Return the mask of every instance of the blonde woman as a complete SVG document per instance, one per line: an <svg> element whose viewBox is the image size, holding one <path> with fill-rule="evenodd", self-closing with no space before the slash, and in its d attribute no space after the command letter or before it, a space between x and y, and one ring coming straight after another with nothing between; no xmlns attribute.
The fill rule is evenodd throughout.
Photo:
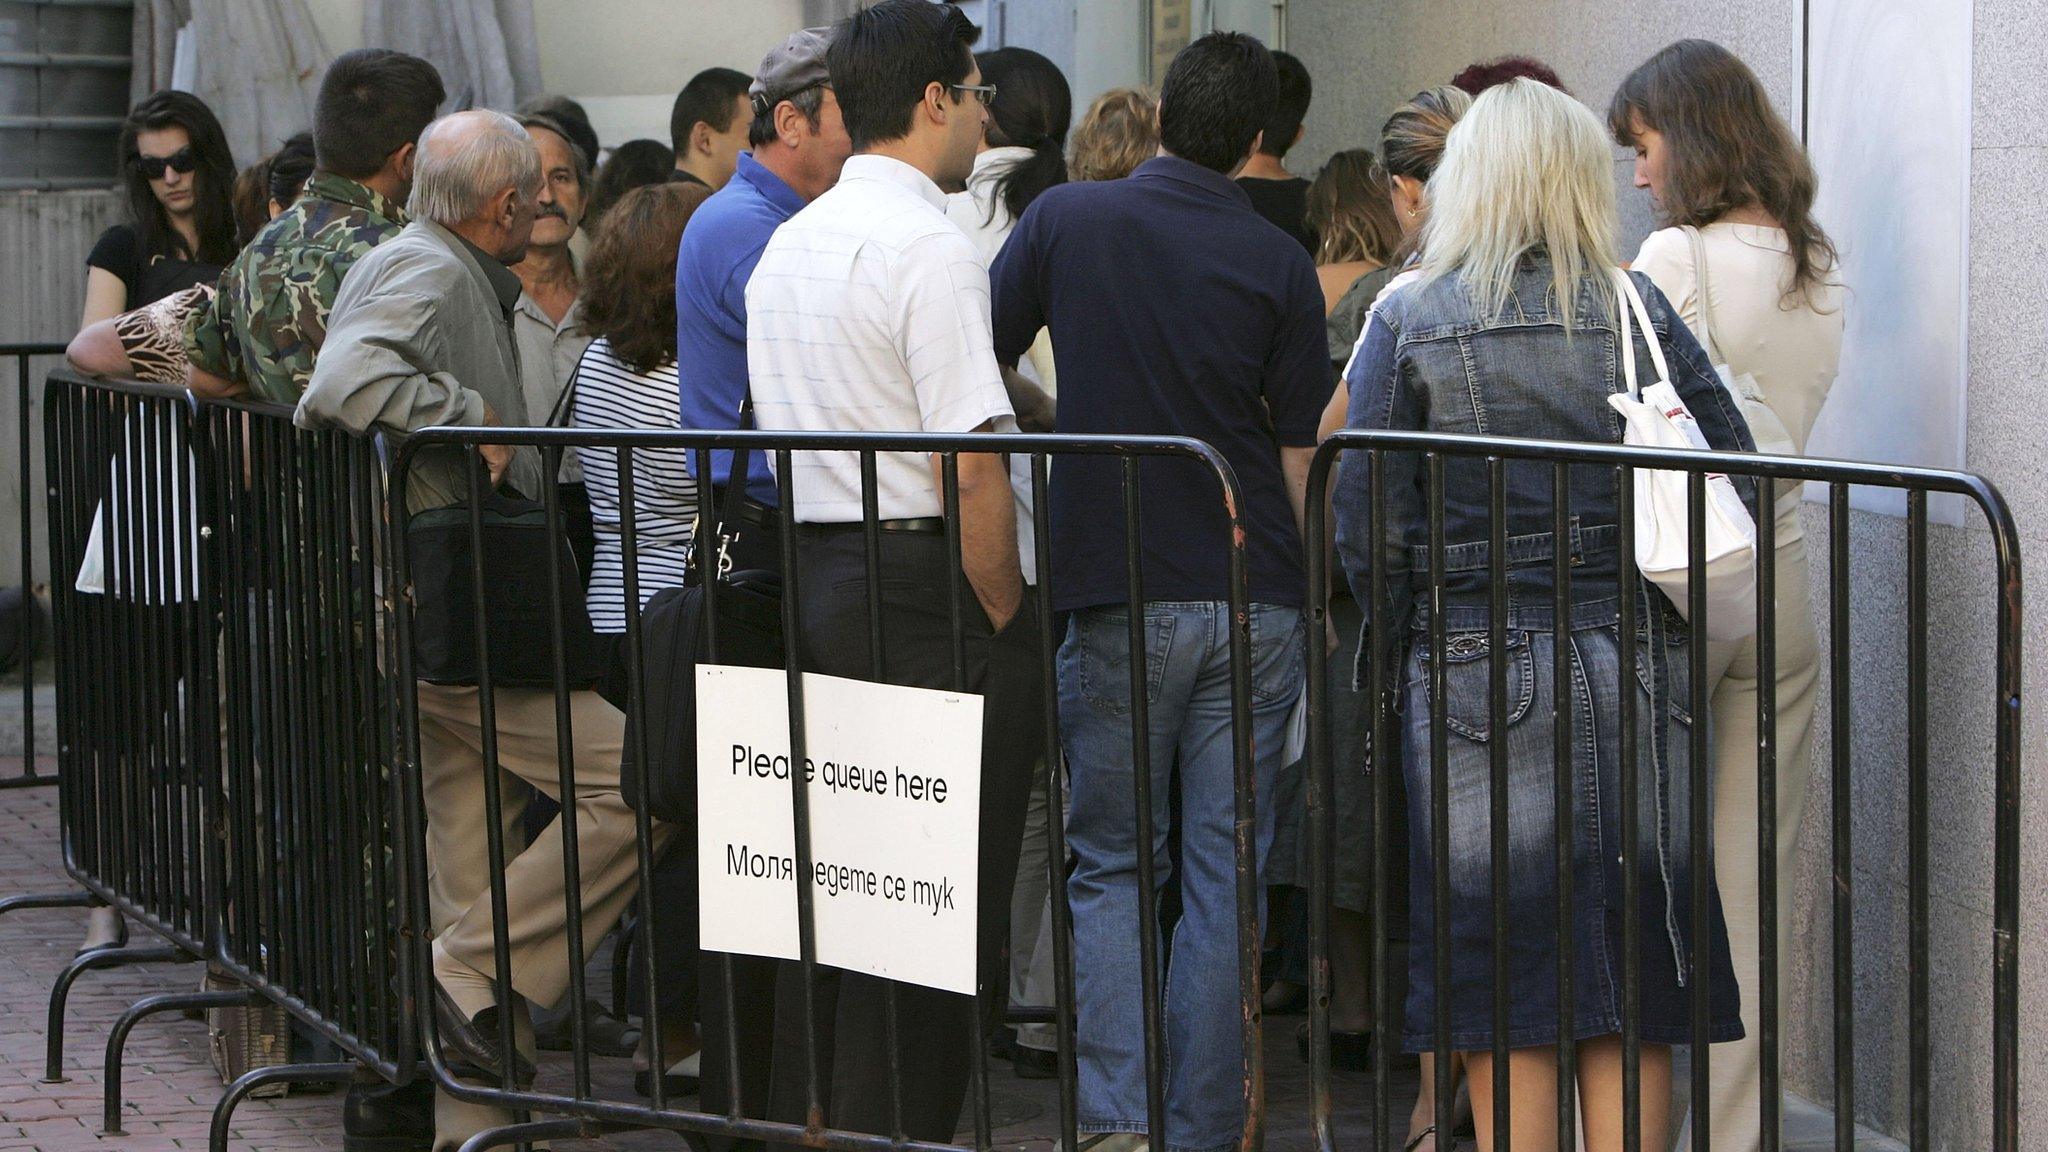
<svg viewBox="0 0 2048 1152"><path fill-rule="evenodd" d="M1689 840L1690 792L1687 627L1657 594L1638 583L1640 634L1619 636L1617 593L1616 488L1609 469L1575 468L1570 491L1575 527L1567 653L1574 672L1561 686L1551 672L1559 654L1551 616L1551 471L1546 467L1507 470L1506 533L1542 562L1508 568L1506 731L1492 731L1488 469L1483 459L1446 459L1443 490L1428 495L1417 455L1386 454L1384 541L1369 538L1371 480L1362 453L1345 459L1334 493L1339 553L1353 588L1366 588L1377 563L1390 596L1366 614L1407 650L1399 665L1404 711L1402 760L1409 798L1411 931L1405 1048L1433 1050L1441 1011L1467 1064L1480 1149L1557 1150L1558 887L1554 784L1561 766L1572 776L1575 807L1570 839L1573 911L1572 1034L1588 1152L1623 1148L1622 1033L1623 891L1619 716L1625 691L1634 696L1640 771L1637 885L1642 1148L1667 1146L1671 1045L1690 1042L1690 994L1703 981L1710 999L1709 1043L1740 1037L1738 992L1710 879L1703 970L1692 969L1692 883L1710 848ZM1606 396L1624 388L1621 356L1633 358L1639 377L1656 378L1640 334L1623 346L1615 317L1616 215L1609 144L1600 121L1568 95L1523 79L1482 94L1452 131L1433 181L1418 280L1377 307L1347 375L1352 426L1615 443L1621 431ZM1750 448L1741 415L1669 304L1646 278L1631 273L1679 390L1714 448ZM1508 894L1506 1044L1511 1050L1507 1132L1494 1132L1494 884ZM1510 870L1494 876L1491 857L1492 758L1505 740ZM1429 542L1427 498L1443 507L1443 542L1457 561L1438 590L1411 557ZM1432 843L1432 761L1445 765L1450 838ZM1570 764L1554 762L1556 715L1575 716ZM1450 939L1449 986L1435 985L1438 914ZM1445 648L1431 651L1429 613L1441 607ZM1451 897L1441 910L1434 899L1437 869L1447 870ZM1444 719L1441 749L1432 714Z"/></svg>
<svg viewBox="0 0 2048 1152"><path fill-rule="evenodd" d="M1753 381L1780 426L1778 443L1760 443L1761 450L1801 452L1837 373L1843 336L1845 292L1837 277L1834 247L1811 213L1818 182L1804 151L1749 68L1723 47L1703 40L1685 40L1667 46L1626 78L1609 108L1609 126L1617 141L1636 151L1635 185L1648 191L1666 226L1646 239L1632 266L1658 285L1716 362ZM1735 970L1744 987L1758 987L1761 951L1758 888L1757 702L1761 672L1753 639L1708 649L1715 745L1715 868L1726 901ZM1799 511L1801 485L1790 481L1776 492L1776 844L1779 877L1789 875L1811 775L1820 650L1810 610L1808 565ZM1715 1149L1734 1152L1759 1146L1761 1050L1747 1039L1712 1059L1711 1131ZM1779 942L1791 937L1789 895L1777 907ZM1752 1004L1745 1004L1746 1026L1757 1023Z"/></svg>
<svg viewBox="0 0 2048 1152"><path fill-rule="evenodd" d="M1137 88L1116 88L1101 94L1089 107L1072 135L1069 177L1077 182L1123 179L1143 163L1157 155L1160 146L1157 97L1151 93Z"/></svg>

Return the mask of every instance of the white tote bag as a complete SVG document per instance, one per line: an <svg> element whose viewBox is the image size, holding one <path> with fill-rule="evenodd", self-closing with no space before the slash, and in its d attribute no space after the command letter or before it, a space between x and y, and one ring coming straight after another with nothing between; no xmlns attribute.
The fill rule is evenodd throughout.
<svg viewBox="0 0 2048 1152"><path fill-rule="evenodd" d="M1609 395L1609 402L1624 420L1624 444L1648 448L1711 451L1692 414L1671 383L1668 368L1640 296L1628 274L1616 268L1620 350L1628 390ZM1756 605L1756 542L1754 521L1727 475L1713 472L1705 478L1705 637L1715 641L1738 641L1754 633ZM1689 618L1691 577L1688 512L1688 472L1637 467L1633 472L1636 564L1645 578L1662 590L1681 614ZM1646 387L1638 387L1632 330L1638 324L1659 380Z"/></svg>

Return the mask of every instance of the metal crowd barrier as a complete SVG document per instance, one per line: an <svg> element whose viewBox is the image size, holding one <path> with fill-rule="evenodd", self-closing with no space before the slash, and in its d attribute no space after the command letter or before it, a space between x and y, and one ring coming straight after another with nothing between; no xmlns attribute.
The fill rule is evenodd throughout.
<svg viewBox="0 0 2048 1152"><path fill-rule="evenodd" d="M276 1004L343 1051L350 1062L258 1067L231 1086L214 1114L213 1147L224 1148L234 1107L266 1084L349 1080L364 1070L400 1084L416 1073L415 1038L397 890L391 764L393 704L379 671L382 466L370 441L294 429L289 407L231 402L197 403L182 389L86 378L64 369L49 376L45 406L59 711L59 795L65 866L82 891L9 900L0 909L109 904L167 943L87 952L62 969L51 994L46 1077L62 1079L65 1005L72 985L83 972L137 963L203 960L244 987L145 997L120 1016L106 1040L104 1131L121 1133L123 1047L139 1021L162 1012Z"/></svg>
<svg viewBox="0 0 2048 1152"><path fill-rule="evenodd" d="M208 609L202 502L207 455L195 432L189 398L182 390L133 383L87 380L61 369L50 376L44 395L54 629L57 646L59 796L65 870L85 891L62 904L104 903L165 941L168 947L117 947L83 954L64 967L51 991L46 1078L63 1079L64 1012L70 988L83 972L137 963L192 960L210 956L217 858L219 716L215 702L214 631ZM115 1029L119 1040L140 1016L187 1005L181 998L154 998L136 1006Z"/></svg>
<svg viewBox="0 0 2048 1152"><path fill-rule="evenodd" d="M1653 467L1687 474L1692 547L1690 618L1698 630L1708 613L1702 576L1707 473L1826 484L1830 780L1834 1140L1839 1152L1855 1148L1855 992L1851 795L1859 785L1852 750L1849 565L1851 488L1902 491L1907 504L1905 628L1907 765L1908 1133L1913 1150L1931 1149L1930 981L1929 934L1928 502L1930 493L1952 493L1975 505L1989 525L1998 583L1982 592L1996 607L1995 690L1981 705L1995 720L1993 854L1993 927L1980 946L1990 969L1992 1073L1979 1101L1989 1107L1994 1152L2017 1152L2021 584L2018 538L2006 502L1987 481L1957 472L1727 453L1701 454L1510 438L1348 430L1322 446L1311 469L1307 549L1312 604L1324 605L1330 585L1327 494L1341 454L1345 469L1364 468L1371 512L1361 537L1427 555L1409 574L1374 564L1367 589L1353 589L1369 616L1386 605L1391 580L1409 580L1428 620L1415 635L1435 654L1447 651L1442 601L1450 546L1483 544L1488 578L1486 732L1508 731L1508 532L1509 471L1523 477L1517 510L1547 510L1552 541L1574 540L1573 486L1612 477L1618 497L1617 521L1623 901L1623 1134L1629 1152L1647 1148L1642 1130L1640 1004L1639 815L1651 801L1641 766L1631 648L1644 581L1634 565L1633 469ZM1315 1130L1318 1147L1397 1147L1388 1055L1400 1047L1390 965L1392 776L1401 769L1403 740L1390 701L1398 686L1411 623L1368 629L1360 664L1372 739L1371 972L1375 1049L1372 1097L1375 1133L1340 1136L1335 1127L1329 1040L1331 834L1327 808L1334 787L1328 658L1319 646L1310 647L1311 1027ZM1758 886L1761 980L1757 989L1762 1063L1762 1149L1782 1148L1781 991L1777 921L1782 882L1777 872L1776 525L1769 483L1759 483L1754 511L1757 529ZM1491 971L1494 1131L1509 1130L1508 1008L1515 996L1554 991L1511 985L1507 955L1509 829L1507 741L1494 737L1487 749L1487 795L1493 925ZM1557 1142L1576 1147L1572 885L1558 883ZM1452 1129L1448 880L1439 866L1429 896L1434 905L1436 1123L1440 1142ZM1574 674L1569 629L1576 550L1552 546L1544 557L1518 555L1512 563L1546 568L1555 593L1532 607L1549 611L1557 659L1547 671L1524 661L1525 684L1549 675L1554 700L1562 700ZM1449 837L1445 658L1428 662L1429 842L1441 846ZM1713 1147L1706 1101L1712 1081L1709 980L1695 979L1689 989L1692 1150ZM1709 792L1707 644L1690 643L1691 783L1695 796ZM1552 829L1573 824L1573 715L1561 708L1550 717L1555 731ZM1692 867L1690 964L1696 976L1707 962L1709 867ZM1485 541L1446 541L1444 502L1452 492L1488 510ZM1395 483L1418 485L1424 525L1402 524L1388 506ZM1571 838L1553 836L1555 877L1574 872ZM1691 841L1709 838L1707 803L1691 805Z"/></svg>
<svg viewBox="0 0 2048 1152"><path fill-rule="evenodd" d="M1038 649L1050 811L1063 811L1056 693L1046 493L1048 459L1060 455L1109 456L1121 460L1129 601L1143 602L1137 493L1140 466L1201 468L1216 479L1231 581L1238 966L1245 1124L1239 1148L1261 1147L1263 1060L1259 1028L1259 940L1250 708L1249 610L1237 483L1226 462L1208 445L1180 438L588 431L584 430L430 429L409 438L397 452L390 479L396 588L411 588L405 491L423 452L468 453L472 586L486 587L476 448L486 444L538 446L552 477L560 451L580 446L612 450L619 461L627 620L624 647L630 713L648 708L642 620L633 479L635 453L663 450L693 452L698 475L709 475L711 449L745 447L773 457L784 509L792 506L791 452L838 450L859 454L863 475L871 679L882 680L881 645L889 634L881 605L875 462L878 451L941 455L952 580L945 590L951 616L955 684L964 684L962 627L970 591L959 571L959 454L989 451L1030 454L1036 508ZM657 1073L651 1105L604 1098L592 1091L589 1053L578 1044L567 1085L554 1078L523 1089L507 1070L494 1087L458 1078L445 1055L435 1014L422 1010L423 1057L441 1091L523 1115L541 1111L564 1119L520 1122L478 1133L464 1151L644 1128L837 1150L991 1148L994 1136L983 1029L1005 1008L985 982L972 1017L968 1100L972 1137L963 1144L905 1134L902 1070L896 1064L896 984L888 987L890 1132L856 1132L833 1126L822 1097L818 1007L810 990L803 997L803 1118L766 1119L769 1110L743 1077L731 955L721 955L723 1002L700 1004L704 1016L723 1018L725 1065L735 1071L725 1109L689 1109L666 1097ZM1165 1141L1163 963L1151 852L1153 830L1147 761L1145 691L1136 690L1131 718L1135 771L1148 1117L1155 1147ZM1047 829L1058 1005L1010 1006L1009 1020L1055 1021L1059 1032L1059 1146L1077 1148L1071 968L1061 820ZM407 734L402 757L413 916L428 916L418 705L400 675ZM811 990L818 971L809 815L800 773L791 772L802 987ZM485 774L496 988L511 987L506 925L504 802L496 773ZM583 1036L582 906L577 887L575 825L564 819L573 1034ZM799 569L797 535L785 516L780 534L788 672L801 670L799 586L812 575ZM639 916L651 933L677 909L659 907L649 895L654 827L644 810L638 816ZM664 1062L660 980L650 953L643 966L651 1003L646 1016L656 1073ZM802 678L788 675L791 764L804 757ZM1133 612L1131 683L1146 684L1143 613ZM394 652L403 667L412 667L411 610L397 613ZM650 757L643 726L622 770L645 785ZM565 815L574 809L567 726L557 732ZM494 692L487 671L478 687L487 762L496 762L489 736ZM431 988L430 949L422 937L413 947L416 987ZM499 994L500 1052L514 1049L512 1014ZM699 525L718 522L709 486L698 490ZM556 715L566 716L568 688L558 659L555 674ZM550 536L559 532L560 513L551 496L544 501ZM551 586L559 649L562 588ZM480 602L475 632L481 649L488 631ZM707 652L717 662L716 623Z"/></svg>
<svg viewBox="0 0 2048 1152"><path fill-rule="evenodd" d="M403 937L412 931L398 896L397 821L392 771L396 716L382 665L383 468L374 442L335 432L298 429L289 406L244 401L201 401L199 419L214 467L206 493L224 725L215 966L346 1054L347 1063L288 1063L250 1071L230 1087L213 1114L213 1148L223 1149L233 1111L248 1094L269 1084L346 1081L363 1069L397 1085L415 1075L417 1031Z"/></svg>
<svg viewBox="0 0 2048 1152"><path fill-rule="evenodd" d="M42 786L54 783L54 778L41 771L36 748L35 659L38 643L38 611L33 592L35 584L34 511L32 415L35 388L31 362L36 358L62 356L67 348L63 343L21 342L0 344L0 356L14 359L16 374L16 433L18 448L17 500L19 573L24 602L17 647L21 658L23 747L21 773L0 778L0 789ZM0 901L0 912L9 906Z"/></svg>

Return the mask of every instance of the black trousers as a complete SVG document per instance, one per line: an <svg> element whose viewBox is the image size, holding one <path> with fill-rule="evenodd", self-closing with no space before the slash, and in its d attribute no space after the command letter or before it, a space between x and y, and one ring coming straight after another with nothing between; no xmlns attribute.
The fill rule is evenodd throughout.
<svg viewBox="0 0 2048 1152"><path fill-rule="evenodd" d="M965 689L985 695L981 786L978 951L981 1015L973 998L908 984L895 983L897 1053L903 1131L914 1140L950 1141L961 1118L972 1060L981 1058L980 1036L1005 1007L1009 908L1032 772L1043 745L1044 717L1036 616L1030 599L1001 633L995 633L964 578L961 582L965 684L955 684L947 541L940 534L881 534L882 681L941 690ZM891 1130L892 1093L886 1019L889 982L869 975L819 968L814 983L819 1098L829 1127L885 1135ZM810 527L799 532L799 642L808 668L823 673L872 681L869 602L862 532ZM777 985L771 1116L802 1124L809 1095L801 966L784 962Z"/></svg>

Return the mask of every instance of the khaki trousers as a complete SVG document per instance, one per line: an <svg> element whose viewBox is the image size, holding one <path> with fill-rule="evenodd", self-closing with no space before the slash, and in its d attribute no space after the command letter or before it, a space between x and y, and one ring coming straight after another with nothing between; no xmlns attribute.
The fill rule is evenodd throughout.
<svg viewBox="0 0 2048 1152"><path fill-rule="evenodd" d="M1761 1073L1760 1033L1761 941L1759 888L1757 710L1759 683L1755 637L1737 644L1709 646L1715 773L1713 827L1716 878L1725 916L1733 966L1741 991L1743 1040L1713 1046L1709 1054L1711 1145L1717 1152L1752 1152L1760 1141ZM1790 934L1791 886L1794 853L1811 779L1820 652L1811 614L1809 569L1804 540L1794 539L1776 548L1776 844L1769 847L1776 859L1779 897L1776 913L1780 982L1782 988L1784 945ZM1779 539L1798 529L1797 507L1778 517Z"/></svg>
<svg viewBox="0 0 2048 1152"><path fill-rule="evenodd" d="M477 688L417 685L430 904L436 941L450 957L494 977L495 923L492 912L485 771ZM555 695L550 689L497 689L493 695L507 857L504 870L512 987L534 1005L553 1006L568 989L571 968L587 958L568 955L562 819L558 817L532 844L519 851L517 829L528 785L560 800ZM593 691L579 691L568 696L584 942L590 948L612 927L637 890L636 816L619 793L625 717ZM477 1131L513 1120L504 1110L459 1102L444 1094L436 1096L436 1148L454 1148ZM531 1054L530 1032L522 1019L520 1046ZM656 825L656 852L671 829Z"/></svg>

